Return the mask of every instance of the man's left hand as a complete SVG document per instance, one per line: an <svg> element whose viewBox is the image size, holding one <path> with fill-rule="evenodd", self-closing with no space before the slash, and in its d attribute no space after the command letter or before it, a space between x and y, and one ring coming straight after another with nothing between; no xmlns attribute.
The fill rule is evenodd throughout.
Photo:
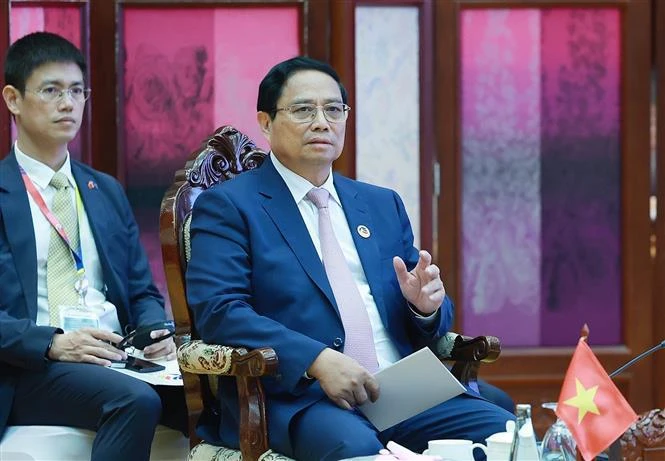
<svg viewBox="0 0 665 461"><path fill-rule="evenodd" d="M438 267L432 263L432 256L426 251L422 249L419 253L419 259L414 269L409 272L403 260L396 255L393 259L393 264L402 293L406 300L414 306L419 313L428 316L435 312L440 306L444 299L446 292L440 277L440 271Z"/></svg>
<svg viewBox="0 0 665 461"><path fill-rule="evenodd" d="M176 347L173 338L168 338L145 347L143 350L143 354L146 359L155 359L164 358L167 360L172 360L176 358ZM153 339L169 334L171 332L165 328L161 330L153 330L150 335Z"/></svg>

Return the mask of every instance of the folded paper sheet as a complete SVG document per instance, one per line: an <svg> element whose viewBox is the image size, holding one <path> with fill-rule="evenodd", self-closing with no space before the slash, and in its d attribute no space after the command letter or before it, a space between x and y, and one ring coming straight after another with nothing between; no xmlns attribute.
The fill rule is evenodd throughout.
<svg viewBox="0 0 665 461"><path fill-rule="evenodd" d="M380 432L466 391L465 387L460 383L440 361L430 349L423 348L375 374L380 386L380 396L376 402L367 402L358 408Z"/></svg>

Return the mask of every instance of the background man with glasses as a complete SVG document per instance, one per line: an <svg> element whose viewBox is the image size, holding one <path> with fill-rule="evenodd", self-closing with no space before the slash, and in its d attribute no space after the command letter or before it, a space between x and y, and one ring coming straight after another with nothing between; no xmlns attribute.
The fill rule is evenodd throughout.
<svg viewBox="0 0 665 461"><path fill-rule="evenodd" d="M188 301L196 316L196 327L204 341L250 347L273 346L280 360L278 377L264 380L271 448L301 461L338 459L375 454L391 439L416 451L425 450L428 439L463 438L481 442L492 433L503 431L512 414L471 391L380 433L353 407L378 397L381 391L372 373L391 364L445 333L452 324L453 308L429 252L414 249L412 230L402 202L394 191L356 181L332 173L332 164L342 151L348 112L346 92L336 72L329 65L302 56L282 62L271 69L260 84L257 107L259 125L269 142L272 154L259 169L250 171L202 193L195 203L191 227L192 252L187 274ZM220 379L220 413L203 417L200 431L206 441L238 447L238 407L234 381Z"/></svg>
<svg viewBox="0 0 665 461"><path fill-rule="evenodd" d="M92 460L148 460L154 430L163 415L165 423L181 430L186 424L182 388L154 388L142 381L107 368L113 360L126 359L126 353L110 345L123 339L113 331L124 331L166 320L162 297L154 287L146 257L141 247L137 227L122 187L115 179L71 159L67 147L79 130L90 89L85 88L85 59L75 46L58 35L39 32L22 37L9 48L4 65L5 84L1 94L16 123L18 137L9 155L0 162L0 438L7 425L62 425L97 430L92 452ZM175 357L175 346L170 338L144 348L146 358ZM162 415L162 402L170 401L169 410ZM163 336L168 330L155 330L152 337Z"/></svg>

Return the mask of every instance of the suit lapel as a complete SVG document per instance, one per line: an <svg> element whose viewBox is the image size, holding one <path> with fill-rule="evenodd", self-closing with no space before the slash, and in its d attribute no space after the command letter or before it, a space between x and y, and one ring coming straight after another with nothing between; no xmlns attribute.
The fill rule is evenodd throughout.
<svg viewBox="0 0 665 461"><path fill-rule="evenodd" d="M73 175L75 179L83 204L87 218L105 274L108 273L106 265L108 257L103 236L107 235L108 229L108 218L110 214L109 205L93 176L82 168L78 163L72 161L71 166Z"/></svg>
<svg viewBox="0 0 665 461"><path fill-rule="evenodd" d="M126 308L122 308L126 296L124 286L117 272L113 270L112 262L115 255L108 249L107 241L109 236L118 231L119 224L116 210L110 202L110 198L113 191L104 189L97 181L96 176L76 162L72 162L72 170L84 207L99 259L102 270L106 299L115 304L121 326L126 326L129 322Z"/></svg>
<svg viewBox="0 0 665 461"><path fill-rule="evenodd" d="M30 206L27 194L14 153L12 149L9 156L0 163L0 203L8 244L13 255L21 255L14 258L16 270L23 287L23 291L29 316L34 320L37 314L37 268L35 235Z"/></svg>
<svg viewBox="0 0 665 461"><path fill-rule="evenodd" d="M377 238L378 233L374 227L369 205L360 197L352 181L347 178L334 174L334 183L349 225L350 231L374 300L385 325L387 321L383 299L383 293L381 281L381 264ZM368 238L364 238L358 230L359 226L364 226L369 230L370 234Z"/></svg>
<svg viewBox="0 0 665 461"><path fill-rule="evenodd" d="M263 203L264 208L301 264L306 273L325 295L333 306L337 309L332 290L325 274L325 270L311 239L298 208L288 188L269 158L259 170L260 178L260 193L266 198Z"/></svg>

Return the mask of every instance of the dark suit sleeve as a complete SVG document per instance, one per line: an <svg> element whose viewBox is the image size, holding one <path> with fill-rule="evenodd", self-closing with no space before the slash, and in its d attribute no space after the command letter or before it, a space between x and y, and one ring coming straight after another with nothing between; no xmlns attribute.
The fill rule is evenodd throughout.
<svg viewBox="0 0 665 461"><path fill-rule="evenodd" d="M18 278L12 254L8 246L1 215L0 217L0 361L18 367L30 369L39 369L45 367L45 353L54 333L58 329L48 326L37 326L33 320L28 319L28 310L26 305L21 283Z"/></svg>
<svg viewBox="0 0 665 461"><path fill-rule="evenodd" d="M196 327L203 341L231 346L241 346L253 349L261 347L272 347L277 353L279 360L279 384L284 391L296 394L300 391L304 373L326 345L306 335L288 328L279 322L256 312L252 305L252 296L257 287L253 286L253 271L252 260L262 256L253 253L251 245L252 232L258 233L258 229L251 229L236 206L219 186L201 194L195 202L191 227L191 258L187 272L187 291L188 303L194 314ZM281 307L274 305L275 312Z"/></svg>
<svg viewBox="0 0 665 461"><path fill-rule="evenodd" d="M134 327L145 325L165 320L166 317L163 298L154 284L148 260L139 238L139 229L124 190L117 181L113 180L114 185L113 202L119 214L121 221L126 228L126 249L129 262L126 275L118 272L118 276L125 285L131 322Z"/></svg>
<svg viewBox="0 0 665 461"><path fill-rule="evenodd" d="M452 325L454 308L450 298L446 295L437 313L438 319L435 325L427 325L418 319L408 305L405 298L404 302L405 308L409 310L411 322L409 326L409 335L413 343L418 347L447 333ZM418 249L414 247L414 239L412 230L409 219L402 201L398 194L393 191L393 196L399 219L402 226L402 243L404 251L403 256L408 271L410 271L414 269L418 261L419 253Z"/></svg>
<svg viewBox="0 0 665 461"><path fill-rule="evenodd" d="M36 370L43 368L46 362L46 351L54 335L58 329L50 326L37 326L33 320L16 318L5 312L3 305L0 309L0 362L4 362L17 367Z"/></svg>

